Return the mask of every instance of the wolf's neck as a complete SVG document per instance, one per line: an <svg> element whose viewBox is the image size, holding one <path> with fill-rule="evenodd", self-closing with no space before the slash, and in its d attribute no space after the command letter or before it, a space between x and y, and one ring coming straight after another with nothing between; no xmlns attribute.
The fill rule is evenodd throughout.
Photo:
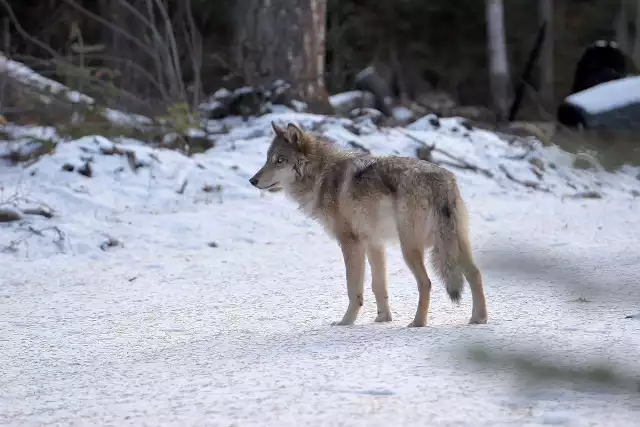
<svg viewBox="0 0 640 427"><path fill-rule="evenodd" d="M311 157L309 162L305 165L302 177L292 184L288 192L290 197L298 204L300 208L306 211L312 210L318 202L316 199L318 187L321 183L323 176L328 172L332 165L335 165L339 160L349 156L349 153L330 147L323 147L323 150Z"/></svg>

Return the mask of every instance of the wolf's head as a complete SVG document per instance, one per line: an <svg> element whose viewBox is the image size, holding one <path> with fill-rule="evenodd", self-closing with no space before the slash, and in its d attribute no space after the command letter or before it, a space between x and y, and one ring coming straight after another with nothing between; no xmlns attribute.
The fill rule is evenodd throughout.
<svg viewBox="0 0 640 427"><path fill-rule="evenodd" d="M275 134L267 153L267 158L265 163L261 169L249 180L251 184L261 190L278 191L288 187L303 176L305 164L307 163L307 155L310 148L310 136L293 123L289 123L285 130L273 122L271 122Z"/></svg>

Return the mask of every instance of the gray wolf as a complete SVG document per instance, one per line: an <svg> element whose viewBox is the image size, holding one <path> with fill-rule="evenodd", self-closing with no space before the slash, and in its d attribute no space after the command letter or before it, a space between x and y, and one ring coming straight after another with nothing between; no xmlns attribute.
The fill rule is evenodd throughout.
<svg viewBox="0 0 640 427"><path fill-rule="evenodd" d="M430 247L434 268L444 283L451 301L459 302L465 277L470 285L472 300L472 313L469 324L482 324L487 322L487 312L481 273L473 261L468 235L467 212L453 173L434 164L415 158L395 156L376 156L343 150L327 139L307 132L292 123L283 128L271 122L275 135L268 150L265 164L249 181L260 190L281 191L296 202L302 211L319 222L341 248L345 264L348 300L348 307L342 319L333 325L352 325L356 320L363 302L365 259L369 262L372 278L372 289L377 305L376 322L387 322L392 320L388 297L385 255L385 243L399 241L403 256L417 283L419 296L417 309L410 327L426 326L430 300L431 282L424 264L424 251Z"/></svg>

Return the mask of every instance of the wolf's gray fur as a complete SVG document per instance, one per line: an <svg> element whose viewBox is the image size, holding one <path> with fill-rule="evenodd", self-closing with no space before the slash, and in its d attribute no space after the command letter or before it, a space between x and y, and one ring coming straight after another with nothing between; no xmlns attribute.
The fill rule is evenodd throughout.
<svg viewBox="0 0 640 427"><path fill-rule="evenodd" d="M275 136L268 151L265 164L249 181L258 188L273 191L282 190L299 205L302 211L319 222L341 247L345 263L349 305L339 325L349 325L355 322L363 302L365 259L369 261L372 274L372 288L378 308L377 321L391 321L391 312L389 308L384 247L388 241L399 240L404 259L417 281L419 293L418 307L413 322L408 326L425 326L430 300L431 283L424 264L424 249L431 248L434 267L444 283L450 299L458 303L463 287L463 274L470 284L473 305L470 323L487 323L487 313L481 273L474 263L468 237L467 212L459 191L454 174L434 164L414 158L394 156L375 156L343 150L321 137L311 135L290 122L285 130L272 122Z"/></svg>

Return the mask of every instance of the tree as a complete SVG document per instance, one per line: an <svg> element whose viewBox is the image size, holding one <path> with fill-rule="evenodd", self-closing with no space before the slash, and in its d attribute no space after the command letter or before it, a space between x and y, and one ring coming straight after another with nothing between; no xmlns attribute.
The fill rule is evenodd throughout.
<svg viewBox="0 0 640 427"><path fill-rule="evenodd" d="M636 3L635 32L634 47L631 53L632 60L637 68L640 68L640 0L639 0Z"/></svg>
<svg viewBox="0 0 640 427"><path fill-rule="evenodd" d="M235 61L240 75L247 85L264 87L281 78L291 85L295 97L307 103L312 111L327 112L331 109L324 81L326 14L326 0L244 0L236 2L235 15Z"/></svg>
<svg viewBox="0 0 640 427"><path fill-rule="evenodd" d="M542 50L540 66L540 90L542 99L546 106L552 106L554 103L554 33L553 0L539 0L539 11L541 24L546 23L545 38L542 46Z"/></svg>
<svg viewBox="0 0 640 427"><path fill-rule="evenodd" d="M503 120L507 117L510 92L510 78L506 47L504 25L504 10L502 0L486 0L486 5L487 37L489 61L491 90L493 103L494 108L499 121Z"/></svg>

